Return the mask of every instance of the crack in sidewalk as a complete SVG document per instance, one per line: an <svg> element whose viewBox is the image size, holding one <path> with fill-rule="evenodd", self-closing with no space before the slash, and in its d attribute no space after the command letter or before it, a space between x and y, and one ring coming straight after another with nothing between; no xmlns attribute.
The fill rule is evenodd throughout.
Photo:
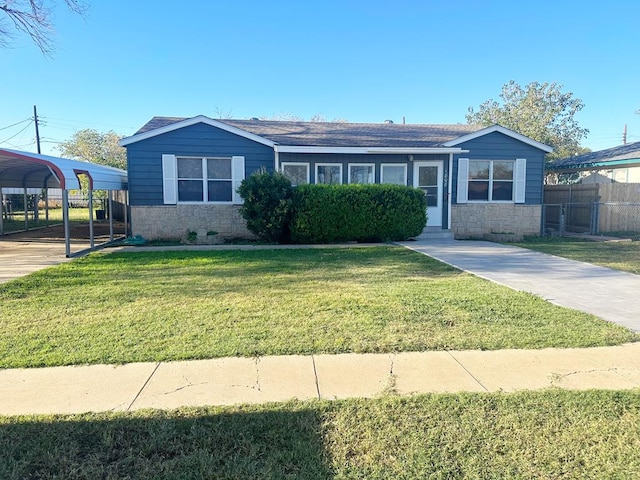
<svg viewBox="0 0 640 480"><path fill-rule="evenodd" d="M157 362L156 365L151 373L147 379L137 393L134 398L129 404L125 411L130 411L130 410L133 405L137 400L150 381L151 379L155 374L159 367L161 363L162 362Z"/></svg>

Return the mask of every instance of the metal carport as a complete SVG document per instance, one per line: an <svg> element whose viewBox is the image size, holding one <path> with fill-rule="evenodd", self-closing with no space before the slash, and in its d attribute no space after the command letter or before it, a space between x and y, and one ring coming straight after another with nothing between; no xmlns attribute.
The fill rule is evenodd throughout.
<svg viewBox="0 0 640 480"><path fill-rule="evenodd" d="M16 150L0 149L0 199L4 188L19 188L24 190L25 200L27 193L27 189L40 189L47 190L53 188L61 189L66 252L67 257L72 255L71 250L69 226L69 209L68 194L69 190L81 190L81 184L78 175L85 175L88 180L89 196L89 220L90 242L91 248L95 248L93 232L92 195L93 190L103 190L108 191L109 210L111 211L112 191L128 191L127 172L124 170L86 162ZM0 202L0 234L2 231L2 202ZM128 225L127 208L125 208L125 225ZM113 231L113 218L109 217L111 231ZM25 224L27 223L26 206L25 201ZM47 194L44 201L48 200Z"/></svg>

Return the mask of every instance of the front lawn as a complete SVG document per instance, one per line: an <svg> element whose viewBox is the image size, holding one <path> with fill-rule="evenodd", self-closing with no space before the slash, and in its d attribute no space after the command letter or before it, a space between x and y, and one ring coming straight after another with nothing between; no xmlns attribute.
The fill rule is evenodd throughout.
<svg viewBox="0 0 640 480"><path fill-rule="evenodd" d="M0 286L0 368L95 363L117 363L240 356L356 352L385 352L454 349L478 349L576 347L618 344L638 339L632 332L583 313L555 306L537 297L508 289L459 271L420 254L398 247L375 248L230 251L184 251L96 254L27 276Z"/></svg>
<svg viewBox="0 0 640 480"><path fill-rule="evenodd" d="M359 400L295 402L257 406L182 408L171 412L153 411L56 416L0 417L0 478L7 480L38 479L203 479L513 479L556 478L568 479L603 478L640 479L640 391L629 392L548 390L510 394L436 394L402 398L394 396Z"/></svg>
<svg viewBox="0 0 640 480"><path fill-rule="evenodd" d="M640 241L612 242L597 242L581 239L558 237L528 237L525 241L511 244L518 246L571 259L595 264L640 275Z"/></svg>

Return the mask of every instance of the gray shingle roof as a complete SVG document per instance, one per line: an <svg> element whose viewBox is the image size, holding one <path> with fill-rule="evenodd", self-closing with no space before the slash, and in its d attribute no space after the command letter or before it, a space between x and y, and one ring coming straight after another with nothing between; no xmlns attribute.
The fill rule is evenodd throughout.
<svg viewBox="0 0 640 480"><path fill-rule="evenodd" d="M629 144L598 151L557 160L549 164L547 168L550 170L587 168L595 164L607 163L613 165L617 162L633 160L637 160L640 164L640 142L635 142Z"/></svg>
<svg viewBox="0 0 640 480"><path fill-rule="evenodd" d="M483 129L478 125L456 124L436 124L428 125L406 124L379 124L277 121L263 120L226 120L219 121L275 142L280 145L334 147L435 147L459 137ZM136 135L167 126L186 119L175 117L154 117L138 131Z"/></svg>

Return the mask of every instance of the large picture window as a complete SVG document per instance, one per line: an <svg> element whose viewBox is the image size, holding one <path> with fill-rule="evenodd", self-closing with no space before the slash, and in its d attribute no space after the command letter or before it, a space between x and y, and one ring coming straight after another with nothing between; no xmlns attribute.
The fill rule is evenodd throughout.
<svg viewBox="0 0 640 480"><path fill-rule="evenodd" d="M354 184L371 184L375 183L374 164L349 164L348 167L349 168L348 179L349 183Z"/></svg>
<svg viewBox="0 0 640 480"><path fill-rule="evenodd" d="M342 184L342 164L337 164L316 164L316 184Z"/></svg>
<svg viewBox="0 0 640 480"><path fill-rule="evenodd" d="M381 183L402 185L407 186L407 168L406 164L381 164Z"/></svg>
<svg viewBox="0 0 640 480"><path fill-rule="evenodd" d="M309 163L282 162L282 173L290 179L293 186L295 186L309 183Z"/></svg>
<svg viewBox="0 0 640 480"><path fill-rule="evenodd" d="M177 169L178 201L183 202L231 202L233 198L232 158L176 157Z"/></svg>
<svg viewBox="0 0 640 480"><path fill-rule="evenodd" d="M468 201L513 201L514 197L514 161L502 160L469 160L468 175Z"/></svg>

